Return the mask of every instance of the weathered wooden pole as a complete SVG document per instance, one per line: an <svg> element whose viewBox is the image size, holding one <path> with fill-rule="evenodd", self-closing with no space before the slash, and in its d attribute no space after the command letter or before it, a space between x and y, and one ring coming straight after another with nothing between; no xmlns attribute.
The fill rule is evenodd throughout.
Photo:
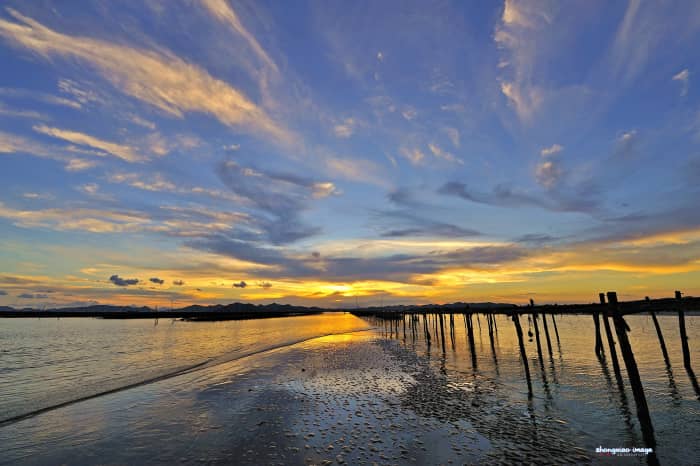
<svg viewBox="0 0 700 466"><path fill-rule="evenodd" d="M406 340L406 317L405 313L402 313L401 316L402 316L403 332L403 339Z"/></svg>
<svg viewBox="0 0 700 466"><path fill-rule="evenodd" d="M520 352L522 361L524 366L525 372L528 388L528 397L532 399L533 393L528 361L524 344L523 339L523 334L518 315L516 310L514 311L512 317L518 339Z"/></svg>
<svg viewBox="0 0 700 466"><path fill-rule="evenodd" d="M445 345L444 327L443 318L443 314L441 313L440 312L439 316L440 334L441 336L442 350L444 354L446 352Z"/></svg>
<svg viewBox="0 0 700 466"><path fill-rule="evenodd" d="M431 342L431 338L428 326L427 319L427 314L423 313L424 334L428 346L430 346Z"/></svg>
<svg viewBox="0 0 700 466"><path fill-rule="evenodd" d="M691 367L690 354L687 335L686 331L684 311L681 304L682 297L682 293L679 291L675 291L675 297L677 301L678 305L678 312L680 335L681 340L684 364L686 369Z"/></svg>
<svg viewBox="0 0 700 466"><path fill-rule="evenodd" d="M600 330L599 312L595 311L594 310L593 315L595 330L595 353L599 355L603 353L603 348ZM601 300L601 304L605 304L605 298L603 293L600 293L599 296Z"/></svg>
<svg viewBox="0 0 700 466"><path fill-rule="evenodd" d="M543 312L542 317L544 330L550 359L553 358L552 345L551 346L550 334L549 334L547 321L545 312L544 314Z"/></svg>
<svg viewBox="0 0 700 466"><path fill-rule="evenodd" d="M600 292L599 296L603 310L603 321L608 342L610 354L612 361L614 371L619 383L622 381L620 369L617 357L617 352L615 348L615 344L609 322L607 309L605 307L605 294Z"/></svg>
<svg viewBox="0 0 700 466"><path fill-rule="evenodd" d="M533 320L535 331L536 343L538 354L538 356L542 369L544 369L544 364L543 360L542 353L540 338L539 329L537 321L538 315L536 312L533 312Z"/></svg>
<svg viewBox="0 0 700 466"><path fill-rule="evenodd" d="M670 361L665 342L657 317L654 311L650 311L653 322L659 341L662 353L667 367L670 367Z"/></svg>
<svg viewBox="0 0 700 466"><path fill-rule="evenodd" d="M493 324L494 316L491 314L487 314L487 318L489 335L490 342L492 350L494 356L494 360L496 358L495 349L494 336L493 329L494 331Z"/></svg>
<svg viewBox="0 0 700 466"><path fill-rule="evenodd" d="M627 334L630 330L622 315L619 310L616 292L612 291L607 293L609 308L611 312L624 362L627 370L628 376L634 397L643 437L648 447L655 448L656 444L650 415L639 372Z"/></svg>
<svg viewBox="0 0 700 466"><path fill-rule="evenodd" d="M551 314L551 315L554 328L557 341L557 342L560 348L560 339L556 322L554 313Z"/></svg>
<svg viewBox="0 0 700 466"><path fill-rule="evenodd" d="M475 346L474 339L473 316L472 312L468 312L465 316L465 320L467 327L467 335L468 341L471 357L473 370L477 370L477 362Z"/></svg>

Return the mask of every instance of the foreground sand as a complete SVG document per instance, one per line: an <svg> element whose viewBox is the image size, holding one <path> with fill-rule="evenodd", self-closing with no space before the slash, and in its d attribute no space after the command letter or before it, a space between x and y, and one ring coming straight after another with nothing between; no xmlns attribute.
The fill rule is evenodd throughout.
<svg viewBox="0 0 700 466"><path fill-rule="evenodd" d="M397 341L386 341L370 331L315 339L296 345L255 355L232 363L67 407L0 429L0 441L14 446L0 462L4 464L251 464L498 464L509 463L566 464L590 462L589 453L576 445L575 436L565 425L534 418L526 409L508 402L504 387L491 386L488 380L453 378Z"/></svg>

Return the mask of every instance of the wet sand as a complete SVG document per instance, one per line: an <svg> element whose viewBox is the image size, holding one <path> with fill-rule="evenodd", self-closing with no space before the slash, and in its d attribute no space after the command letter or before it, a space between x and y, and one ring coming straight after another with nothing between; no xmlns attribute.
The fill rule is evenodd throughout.
<svg viewBox="0 0 700 466"><path fill-rule="evenodd" d="M344 335L324 337L255 355L227 364L69 406L0 429L0 443L11 446L0 464L191 464L492 464L515 463L559 464L589 463L591 453L576 444L577 433L564 424L551 419L540 419L508 401L505 387L497 387L487 379L455 380L397 341L388 341L369 331Z"/></svg>

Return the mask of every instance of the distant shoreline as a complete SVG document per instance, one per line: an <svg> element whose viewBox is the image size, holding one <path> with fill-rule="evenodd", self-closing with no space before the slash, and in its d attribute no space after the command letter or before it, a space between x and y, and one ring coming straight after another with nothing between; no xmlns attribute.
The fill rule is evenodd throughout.
<svg viewBox="0 0 700 466"><path fill-rule="evenodd" d="M333 309L276 304L260 305L241 303L208 306L194 305L172 310L159 310L144 306L138 308L123 306L97 305L84 307L41 309L0 307L0 318L83 317L114 319L144 319L171 318L195 321L236 320L297 316L318 314L324 312L350 312L358 316L415 314L416 313L445 313L484 312L498 314L507 314L527 312L531 307L500 303L461 303L439 305L397 306ZM651 312L664 313L682 310L692 315L700 314L700 297L685 297L679 300L668 298L619 302L619 309L624 314ZM538 313L557 314L586 314L599 311L602 305L595 303L586 304L547 304L534 306Z"/></svg>

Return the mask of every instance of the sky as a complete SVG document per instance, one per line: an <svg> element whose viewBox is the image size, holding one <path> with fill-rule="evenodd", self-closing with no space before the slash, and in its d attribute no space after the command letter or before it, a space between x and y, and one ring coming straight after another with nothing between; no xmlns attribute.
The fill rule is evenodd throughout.
<svg viewBox="0 0 700 466"><path fill-rule="evenodd" d="M42 307L106 304L162 306L232 302L283 303L336 307L449 302L593 302L601 291L617 290L621 300L700 293L700 2L587 1L294 1L161 0L69 2L3 1L0 23L0 305Z"/></svg>

